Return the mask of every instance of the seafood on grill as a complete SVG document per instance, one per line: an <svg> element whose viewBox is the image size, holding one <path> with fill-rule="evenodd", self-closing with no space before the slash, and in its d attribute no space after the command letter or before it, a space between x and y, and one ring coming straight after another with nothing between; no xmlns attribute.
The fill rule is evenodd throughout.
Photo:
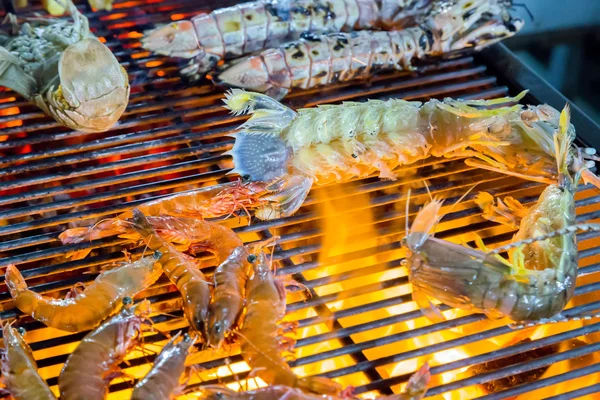
<svg viewBox="0 0 600 400"><path fill-rule="evenodd" d="M280 385L300 389L307 392L329 395L339 395L343 392L342 386L338 383L326 378L313 376L309 377L299 377L292 370L282 355L282 351L293 343L292 338L279 338L281 328L280 323L284 316L286 308L286 297L284 283L280 278L276 278L272 272L264 251L259 251L252 261L252 275L248 280L246 286L246 306L242 325L237 334L242 356L252 370L253 375L260 378L269 385Z"/></svg>
<svg viewBox="0 0 600 400"><path fill-rule="evenodd" d="M297 41L289 42L255 55L236 60L231 64L221 68L212 76L215 83L262 92L281 100L292 88L305 89L328 84L353 80L366 80L378 72L393 70L412 70L412 61L470 48L478 50L516 34L523 25L523 20L511 17L504 2L461 0L450 7L438 2L426 20L418 26L399 31L362 31L347 33L339 32L321 35L305 34Z"/></svg>
<svg viewBox="0 0 600 400"><path fill-rule="evenodd" d="M279 196L284 202L268 204L273 213L264 212L260 217L268 219L291 215L302 205L313 183L324 184L348 180L355 177L365 177L377 172L380 178L395 179L394 169L402 165L408 165L429 157L466 158L465 162L469 165L548 184L555 183L558 175L553 134L559 124L560 112L547 105L532 106L512 105L525 96L526 91L513 98L461 101L447 98L442 101L433 99L425 103L404 101L399 99L347 102L340 105L326 105L294 111L266 95L233 88L226 96L226 107L235 115L247 113L253 115L235 132L235 145L227 154L232 154L235 167L230 173L245 176L249 181L286 182ZM567 162L571 169L575 167L578 149L573 146L568 149ZM600 187L600 181L584 167L581 173L584 181L593 183ZM593 148L582 152L584 158L593 153ZM593 161L581 161L587 165Z"/></svg>
<svg viewBox="0 0 600 400"><path fill-rule="evenodd" d="M9 265L6 270L5 281L16 307L26 314L50 327L71 332L79 332L95 328L104 320L122 307L124 298L132 297L153 284L162 275L162 268L151 255L132 262L128 262L114 268L102 272L93 283L84 289L74 288L74 293L63 299L47 298L29 289L19 270L14 265Z"/></svg>
<svg viewBox="0 0 600 400"><path fill-rule="evenodd" d="M334 395L327 395L306 393L298 389L282 385L275 385L264 387L249 391L237 392L224 386L216 385L205 385L199 389L198 395L198 399L205 400L268 400L272 399L299 400L351 400L355 397L346 396L342 397ZM424 364L416 373L412 375L403 393L384 396L375 397L376 400L419 400L423 398L427 392L429 381L431 377L428 364Z"/></svg>
<svg viewBox="0 0 600 400"><path fill-rule="evenodd" d="M133 224L149 248L155 252L157 259L166 275L181 293L183 300L183 309L190 326L198 333L206 338L206 325L208 317L208 309L211 295L209 285L205 276L198 268L193 258L177 250L174 245L168 242L158 235L141 211L133 209ZM225 254L230 247L226 244L221 245L223 240L233 240L235 243L231 249L237 247L238 241L241 246L241 241L231 230L231 237L224 227L217 224L212 224L216 231L222 234L216 234L206 239L206 247L215 251L219 261L219 254Z"/></svg>
<svg viewBox="0 0 600 400"><path fill-rule="evenodd" d="M0 392L8 393L13 399L20 400L27 400L31 399L42 400L57 400L55 396L44 379L39 375L37 365L31 349L22 336L25 331L21 328L14 328L11 324L4 322L2 326L3 340L4 347L0 359L0 369L2 373L1 381L5 386Z"/></svg>
<svg viewBox="0 0 600 400"><path fill-rule="evenodd" d="M185 363L189 350L194 345L195 339L186 334L184 334L181 340L176 344L181 332L179 332L165 345L155 360L152 368L143 379L138 382L135 386L130 400L167 400L173 398L182 391L184 385L179 381L186 368Z"/></svg>
<svg viewBox="0 0 600 400"><path fill-rule="evenodd" d="M108 394L109 383L115 378L122 376L123 372L119 369L119 364L130 350L134 348L141 340L142 326L151 322L148 318L150 310L150 303L146 300L134 305L131 298L123 299L124 307L119 313L113 316L83 338L77 348L69 355L58 379L61 400L104 400Z"/></svg>
<svg viewBox="0 0 600 400"><path fill-rule="evenodd" d="M297 39L305 32L336 32L344 30L352 30L382 28L398 28L417 24L421 16L430 12L433 4L437 2L448 6L451 2L444 0L358 0L331 0L327 1L301 0L288 0L282 1L269 0L244 3L234 6L215 10L208 14L200 14L189 20L177 21L147 32L142 40L142 47L158 54L187 59L192 59L182 73L191 78L198 78L215 67L219 61L232 59ZM493 2L498 0L477 0Z"/></svg>
<svg viewBox="0 0 600 400"><path fill-rule="evenodd" d="M206 219L230 216L237 211L247 211L254 210L257 217L270 212L272 208L271 203L278 204L284 200L278 194L284 191L286 182L267 183L261 182L251 182L242 184L239 180L230 184L206 187L195 190L180 193L147 202L136 207L147 217L150 223L165 239L177 244L180 250L185 250L196 241L206 239L199 226L187 229L175 220L167 217L181 217L189 219ZM141 238L129 221L132 217L132 211L127 211L114 218L110 218L92 226L67 229L58 236L63 244L70 244L99 239L116 235L132 240L137 240ZM91 250L82 250L69 255L76 259L85 257ZM177 225L177 230L168 228Z"/></svg>
<svg viewBox="0 0 600 400"><path fill-rule="evenodd" d="M130 88L127 74L110 50L91 33L87 18L79 12L73 4L69 3L69 10L74 22L60 19L28 18L19 26L16 16L9 14L7 18L11 23L10 32L6 33L0 31L0 86L8 87L21 95L66 127L87 132L96 132L105 131L115 124L123 113L128 103Z"/></svg>
<svg viewBox="0 0 600 400"><path fill-rule="evenodd" d="M575 135L573 126L569 124L569 112L567 106L561 114L558 128L555 134L552 149L556 154L558 177L557 183L546 187L539 199L520 220L520 227L510 244L490 251L478 240L480 251L438 239L431 235L432 229L440 219L441 201L433 201L421 210L413 223L405 242L410 252L406 260L415 299L428 316L434 320L443 317L429 299L435 298L448 305L466 310L484 313L492 318L507 317L516 322L541 321L561 321L560 313L574 294L576 284L578 261L576 234L578 230L600 230L600 224L576 225L574 196L580 176L588 168L582 160L575 160L575 176L571 177L567 160L575 150L572 145ZM509 255L508 260L499 255L506 250ZM507 208L502 208L503 215L507 215ZM510 221L517 221L520 217L516 216ZM489 209L495 205L485 204ZM492 208L487 213L495 213Z"/></svg>

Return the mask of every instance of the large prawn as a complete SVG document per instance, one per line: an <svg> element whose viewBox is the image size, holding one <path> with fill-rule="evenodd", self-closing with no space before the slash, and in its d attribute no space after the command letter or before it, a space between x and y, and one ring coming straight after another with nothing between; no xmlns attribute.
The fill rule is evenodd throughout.
<svg viewBox="0 0 600 400"><path fill-rule="evenodd" d="M2 326L4 348L0 360L0 367L2 374L2 381L6 387L2 392L7 392L14 400L56 400L55 396L44 379L39 375L37 365L31 349L22 336L23 328L18 329L11 326L11 324L4 322Z"/></svg>
<svg viewBox="0 0 600 400"><path fill-rule="evenodd" d="M300 377L295 374L282 356L283 345L278 337L279 325L285 314L286 306L285 288L283 282L274 276L264 252L260 251L252 261L253 266L252 275L248 280L246 286L246 307L242 325L238 333L242 356L249 366L253 369L253 373L269 385L281 385L299 389L309 392L330 395L340 395L343 390L340 384L323 377Z"/></svg>
<svg viewBox="0 0 600 400"><path fill-rule="evenodd" d="M579 177L586 167L582 161L575 162L581 169L571 178L567 162L573 151L574 130L569 123L569 114L567 106L561 114L558 131L555 135L553 148L557 162L558 183L550 185L544 190L536 204L530 208L521 220L521 227L509 245L488 251L480 240L481 251L444 241L431 236L430 232L440 218L441 201L433 201L419 212L405 240L410 252L406 259L415 300L432 320L438 319L442 316L428 298L435 298L451 306L467 310L484 313L491 317L507 317L515 321L530 321L561 320L560 313L573 295L576 283L578 260L575 233L579 230L600 230L600 225L575 225L574 195ZM494 213L493 204L486 204L488 213ZM508 261L499 255L505 251L509 251ZM508 210L504 207L502 212L505 217ZM514 216L509 220L516 221L519 216Z"/></svg>
<svg viewBox="0 0 600 400"><path fill-rule="evenodd" d="M215 10L208 14L200 14L190 20L178 21L148 32L142 40L142 45L145 49L167 56L193 59L181 73L195 79L215 67L219 61L231 59L297 39L305 32L335 32L346 30L372 29L376 27L387 28L397 28L409 25L415 25L420 16L429 12L434 2L449 4L448 0L331 0L327 1L299 0L288 0L282 1L269 0L244 3L234 6Z"/></svg>
<svg viewBox="0 0 600 400"><path fill-rule="evenodd" d="M178 332L163 348L155 360L152 368L143 379L138 382L135 386L130 400L166 400L175 398L182 390L184 385L180 384L180 378L185 370L185 361L188 355L189 350L193 346L195 339L186 334L183 337L176 345L175 341L179 338L181 332Z"/></svg>
<svg viewBox="0 0 600 400"><path fill-rule="evenodd" d="M108 388L111 380L123 374L119 368L119 364L130 350L139 343L141 336L141 328L143 324L150 323L147 317L150 311L150 303L146 300L133 306L131 298L125 298L124 302L125 306L121 311L84 337L79 345L68 358L59 377L59 388L62 400L104 400L108 394Z"/></svg>
<svg viewBox="0 0 600 400"><path fill-rule="evenodd" d="M289 400L349 400L354 398L349 396L342 397L335 395L329 395L306 393L296 388L280 385L274 385L243 392L236 392L229 388L217 385L208 385L200 388L198 394L198 399L205 400L268 400L272 399ZM375 400L419 400L423 398L427 391L430 378L429 368L426 363L416 373L412 375L403 393L376 397Z"/></svg>
<svg viewBox="0 0 600 400"><path fill-rule="evenodd" d="M0 31L0 86L4 86L12 89L40 108L58 122L72 129L90 132L98 132L108 130L121 117L128 104L130 89L127 73L110 50L91 33L87 18L79 12L70 0L64 0L73 19L73 23L58 19L29 18L19 27L16 16L7 14L12 26L11 35Z"/></svg>
<svg viewBox="0 0 600 400"><path fill-rule="evenodd" d="M252 181L287 181L279 195L287 200L282 205L270 204L273 213L263 212L263 219L291 215L302 205L313 183L324 184L367 176L378 171L380 178L395 179L394 169L399 166L411 164L428 157L465 158L468 165L549 184L555 183L558 175L554 149L553 134L559 123L560 112L547 105L529 106L503 104L518 101L525 96L524 92L513 98L502 98L491 100L458 101L453 99L431 100L424 104L395 99L385 101L371 100L363 103L349 102L338 105L326 105L294 111L266 95L234 89L226 97L225 104L234 114L251 113L251 117L237 131L235 144L231 152L235 166L231 173L239 173ZM578 149L572 145L566 154L568 166L573 170ZM582 178L600 187L600 181L586 169L582 169ZM593 149L585 149L584 156L593 153Z"/></svg>
<svg viewBox="0 0 600 400"><path fill-rule="evenodd" d="M121 308L124 298L133 296L156 282L162 273L160 266L152 256L142 258L134 262L124 264L115 268L102 272L93 283L82 291L65 299L59 299L47 298L29 289L19 270L14 265L8 265L4 279L17 308L48 326L65 331L78 332L93 329L109 316Z"/></svg>
<svg viewBox="0 0 600 400"><path fill-rule="evenodd" d="M524 24L521 19L510 17L507 3L493 0L460 0L451 6L437 2L426 19L418 26L399 31L362 31L347 33L339 32L319 35L306 33L299 40L268 49L259 54L236 60L230 65L225 65L214 74L213 79L216 83L262 92L280 100L293 88L304 89L328 84L353 80L366 80L379 71L400 70L412 70L412 61L468 48L481 49L516 34Z"/></svg>
<svg viewBox="0 0 600 400"><path fill-rule="evenodd" d="M239 180L230 184L206 187L190 191L179 193L138 205L137 208L145 215L149 217L149 222L165 239L181 245L180 249L185 250L187 246L191 246L198 237L198 229L177 230L171 229L175 224L181 228L181 224L167 217L195 219L201 220L228 216L237 211L247 211L254 210L257 217L271 213L276 204L286 203L286 199L278 194L295 191L286 189L283 185L287 182L251 182L242 184ZM110 218L88 228L84 227L68 229L60 234L59 238L63 244L79 243L117 235L134 241L141 239L129 221L132 217L132 211L127 211L114 218ZM91 250L81 250L71 255L75 258L84 258Z"/></svg>

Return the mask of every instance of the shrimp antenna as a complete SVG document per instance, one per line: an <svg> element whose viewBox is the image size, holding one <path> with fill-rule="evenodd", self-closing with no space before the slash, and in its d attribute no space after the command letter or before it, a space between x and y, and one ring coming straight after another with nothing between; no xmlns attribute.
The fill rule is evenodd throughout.
<svg viewBox="0 0 600 400"><path fill-rule="evenodd" d="M455 207L459 205L465 198L480 182L477 182L462 195L451 207L446 213L447 214L453 211Z"/></svg>
<svg viewBox="0 0 600 400"><path fill-rule="evenodd" d="M512 3L512 8L520 7L523 8L528 15L532 22L534 21L534 17L533 15L526 4L524 3Z"/></svg>
<svg viewBox="0 0 600 400"><path fill-rule="evenodd" d="M434 200L431 193L428 185L426 180L423 180L423 182L427 191L428 194L431 202L435 201Z"/></svg>
<svg viewBox="0 0 600 400"><path fill-rule="evenodd" d="M407 198L405 208L405 235L408 235L409 231L409 212L410 206L409 208L410 200L411 190L409 187L407 194Z"/></svg>

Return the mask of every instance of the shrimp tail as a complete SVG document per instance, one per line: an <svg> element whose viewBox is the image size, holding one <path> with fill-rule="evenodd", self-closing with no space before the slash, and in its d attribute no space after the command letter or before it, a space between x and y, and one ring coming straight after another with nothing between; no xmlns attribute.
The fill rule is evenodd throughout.
<svg viewBox="0 0 600 400"><path fill-rule="evenodd" d="M423 398L427 392L429 383L431 378L430 367L426 362L420 369L411 376L403 393L399 394L398 398L391 396L390 400L406 400L404 399L417 400Z"/></svg>
<svg viewBox="0 0 600 400"><path fill-rule="evenodd" d="M144 237L149 237L147 236L156 235L154 229L146 217L139 209L136 208L132 210L133 217L132 218L132 223L133 227L138 233Z"/></svg>
<svg viewBox="0 0 600 400"><path fill-rule="evenodd" d="M12 264L7 266L5 274L5 281L8 289L10 293L13 298L17 297L19 293L28 290L28 286L25 280L19 270Z"/></svg>

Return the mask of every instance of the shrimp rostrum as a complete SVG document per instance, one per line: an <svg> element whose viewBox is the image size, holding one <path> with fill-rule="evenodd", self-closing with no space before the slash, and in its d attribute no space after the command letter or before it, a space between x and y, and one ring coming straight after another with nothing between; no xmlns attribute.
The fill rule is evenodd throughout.
<svg viewBox="0 0 600 400"><path fill-rule="evenodd" d="M228 60L298 39L305 32L317 32L322 33L377 28L397 28L405 26L416 25L421 16L431 12L432 5L440 0L332 0L328 1L296 0L277 1L269 0L244 3L234 6L215 10L208 14L200 14L189 20L178 21L155 29L147 33L142 40L142 47L158 54L192 60L182 73L192 78L196 78L215 67L220 60Z"/></svg>
<svg viewBox="0 0 600 400"><path fill-rule="evenodd" d="M214 74L213 79L216 83L265 93L280 100L293 88L304 89L328 84L353 80L366 80L378 72L393 70L411 70L413 61L469 48L480 49L516 34L524 24L521 19L511 17L505 2L493 0L461 0L448 6L447 2L438 2L420 25L400 31L360 31L348 33L339 32L319 35L315 34L304 34L302 38L242 59L235 60L232 65L225 65Z"/></svg>
<svg viewBox="0 0 600 400"><path fill-rule="evenodd" d="M0 362L0 369L2 373L2 382L7 388L0 391L6 392L16 400L26 400L30 399L43 400L57 400L44 379L39 375L37 365L31 349L22 336L25 331L21 328L15 328L5 321L2 326L4 348L1 355Z"/></svg>
<svg viewBox="0 0 600 400"><path fill-rule="evenodd" d="M68 8L74 23L59 19L30 18L19 26L16 16L9 14L7 19L12 25L10 35L0 31L0 86L8 87L21 95L51 116L58 122L72 129L88 132L98 132L108 130L122 115L128 103L130 90L127 74L110 50L91 33L87 18L79 12L70 0L64 0L69 3Z"/></svg>
<svg viewBox="0 0 600 400"><path fill-rule="evenodd" d="M385 101L371 100L362 103L348 102L338 105L324 105L294 111L266 95L234 89L225 98L226 107L236 114L248 113L253 115L235 132L235 143L231 152L235 166L231 173L239 173L252 181L283 181L279 204L271 203L272 212L262 211L261 217L266 219L291 215L301 206L313 184L325 184L378 173L380 178L396 179L394 169L403 165L409 165L429 157L464 158L469 165L548 184L557 183L558 174L553 132L559 124L560 113L549 105L529 106L507 104L525 97L526 91L513 98L502 98L491 100L460 101L446 98L442 101L434 99L424 103L393 99ZM581 153L575 146L569 146L566 155L565 168L580 170L582 178L599 186L598 180L584 167L589 161L580 160L594 152L591 148ZM574 134L574 128L569 126L569 134Z"/></svg>
<svg viewBox="0 0 600 400"><path fill-rule="evenodd" d="M48 326L65 331L76 332L88 330L96 327L105 319L120 309L124 298L129 298L152 285L162 275L162 270L156 260L151 256L142 258L134 262L126 263L101 273L92 284L79 292L64 299L47 298L29 289L26 282L18 269L12 265L7 266L5 278L7 286L17 308Z"/></svg>
<svg viewBox="0 0 600 400"><path fill-rule="evenodd" d="M558 320L562 318L559 314L573 296L576 283L578 260L576 235L577 230L600 230L600 225L575 225L574 195L579 177L587 167L583 161L576 163L582 168L571 177L567 163L569 156L573 152L572 143L575 136L573 127L569 123L569 114L567 106L561 114L558 129L555 134L552 148L556 155L558 176L557 183L546 187L536 204L530 208L520 221L520 228L509 245L488 251L479 239L479 250L434 238L430 232L440 218L441 201L434 201L423 208L417 216L405 240L408 250L407 265L415 299L428 316L435 320L442 316L429 299L435 298L448 305L467 310L484 313L491 317L507 317L514 321L533 321ZM508 250L508 259L501 257L501 253ZM515 216L510 221L518 221L519 217ZM502 211L505 216L508 210L503 207Z"/></svg>

